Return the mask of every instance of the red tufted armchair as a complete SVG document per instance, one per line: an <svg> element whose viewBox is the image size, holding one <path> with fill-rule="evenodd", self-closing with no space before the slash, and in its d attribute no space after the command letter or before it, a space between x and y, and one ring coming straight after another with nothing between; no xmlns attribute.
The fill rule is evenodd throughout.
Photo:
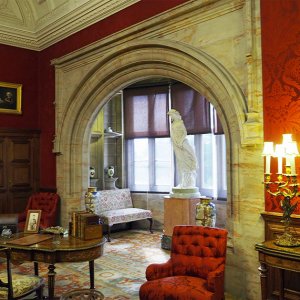
<svg viewBox="0 0 300 300"><path fill-rule="evenodd" d="M29 200L26 207L25 211L18 216L18 226L19 230L23 231L25 226L27 214L28 210L42 210L41 218L40 223L40 228L46 228L52 226L56 226L56 224L59 206L59 198L58 194L49 192L37 192L30 196Z"/></svg>
<svg viewBox="0 0 300 300"><path fill-rule="evenodd" d="M183 225L174 227L172 239L171 256L167 262L162 264L152 264L147 267L146 274L147 281L140 287L139 295L141 300L224 300L224 276L227 241L227 231L223 229L199 226L187 226Z"/></svg>

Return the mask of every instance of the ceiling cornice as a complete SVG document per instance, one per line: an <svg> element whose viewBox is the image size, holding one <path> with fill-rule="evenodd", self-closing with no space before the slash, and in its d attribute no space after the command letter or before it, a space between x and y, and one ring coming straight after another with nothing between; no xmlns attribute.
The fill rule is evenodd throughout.
<svg viewBox="0 0 300 300"><path fill-rule="evenodd" d="M15 6L12 5L13 1L5 6L7 2L0 0L0 43L13 46L38 51L40 51L95 23L106 18L115 13L141 0L81 0L81 5L70 7L73 1L67 0L61 5L57 6L44 15L40 17L35 10L37 6L43 4L42 1L34 1L35 8L31 7L34 0L15 0ZM1 23L1 16L5 16L5 22ZM33 1L29 5L27 1Z"/></svg>

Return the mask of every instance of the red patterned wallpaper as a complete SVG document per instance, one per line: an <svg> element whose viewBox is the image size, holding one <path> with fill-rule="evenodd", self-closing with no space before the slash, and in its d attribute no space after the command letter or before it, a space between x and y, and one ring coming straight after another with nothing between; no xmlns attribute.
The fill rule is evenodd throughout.
<svg viewBox="0 0 300 300"><path fill-rule="evenodd" d="M277 143L281 143L283 133L293 133L293 139L298 141L298 147L300 151L300 20L300 0L261 0L262 43L263 86L264 116L264 140ZM281 211L278 201L266 194L266 211ZM276 173L277 163L275 158L272 158L271 172ZM300 166L300 160L297 158L297 165ZM297 167L297 173L300 174L300 167ZM300 206L296 212L300 212Z"/></svg>

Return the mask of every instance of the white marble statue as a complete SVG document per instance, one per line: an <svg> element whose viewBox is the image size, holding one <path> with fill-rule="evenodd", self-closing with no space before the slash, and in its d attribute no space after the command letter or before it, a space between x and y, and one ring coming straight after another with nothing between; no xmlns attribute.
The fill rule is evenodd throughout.
<svg viewBox="0 0 300 300"><path fill-rule="evenodd" d="M177 164L179 175L180 182L177 187L182 189L195 187L196 179L196 170L198 166L197 159L194 148L189 142L187 138L187 133L186 129L179 112L174 109L172 109L168 112L171 122L170 134L172 142Z"/></svg>

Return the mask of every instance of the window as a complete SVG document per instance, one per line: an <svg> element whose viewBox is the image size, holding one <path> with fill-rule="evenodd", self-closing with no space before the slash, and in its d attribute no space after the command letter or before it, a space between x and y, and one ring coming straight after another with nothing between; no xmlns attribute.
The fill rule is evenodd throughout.
<svg viewBox="0 0 300 300"><path fill-rule="evenodd" d="M215 198L226 198L227 189L226 186L226 147L224 134L219 134L214 127L216 127L216 116L215 111L209 103L200 95L189 87L184 86L184 89L175 87L180 90L179 94L167 92L166 87L157 89L149 89L147 95L147 89L143 89L124 92L125 129L126 147L127 175L127 183L129 188L133 191L158 192L170 192L172 188L178 184L178 180L176 172L176 163L171 140L169 136L169 128L167 112L170 109L169 102L177 111L184 110L182 117L185 124L188 123L187 129L189 142L194 146L198 161L197 181L196 184L199 188L201 194ZM151 124L147 129L148 120L159 120L158 124ZM186 106L182 100L182 97L189 100ZM181 97L181 101L175 100ZM168 98L172 94L172 99ZM200 125L197 120L201 120ZM187 122L183 119L186 118Z"/></svg>
<svg viewBox="0 0 300 300"><path fill-rule="evenodd" d="M128 177L127 175L128 185L132 191L143 191L164 192L168 192L173 181L172 178L172 151L170 138L139 138L127 140L126 145Z"/></svg>
<svg viewBox="0 0 300 300"><path fill-rule="evenodd" d="M133 191L164 192L170 192L172 187L176 185L176 176L174 176L175 163L171 140L170 138L144 138L142 139L132 139L128 141L126 150L127 154L128 170L128 186ZM226 180L226 147L224 135L205 134L201 135L188 135L189 142L195 146L195 150L198 160L198 167L196 184L199 188L202 195L209 196L214 198L225 199L227 191Z"/></svg>
<svg viewBox="0 0 300 300"><path fill-rule="evenodd" d="M194 142L195 150L198 160L199 168L198 168L196 184L199 187L201 194L215 198L221 199L225 199L227 196L226 173L226 151L225 134L218 135L212 134L204 134L202 135L194 135Z"/></svg>

